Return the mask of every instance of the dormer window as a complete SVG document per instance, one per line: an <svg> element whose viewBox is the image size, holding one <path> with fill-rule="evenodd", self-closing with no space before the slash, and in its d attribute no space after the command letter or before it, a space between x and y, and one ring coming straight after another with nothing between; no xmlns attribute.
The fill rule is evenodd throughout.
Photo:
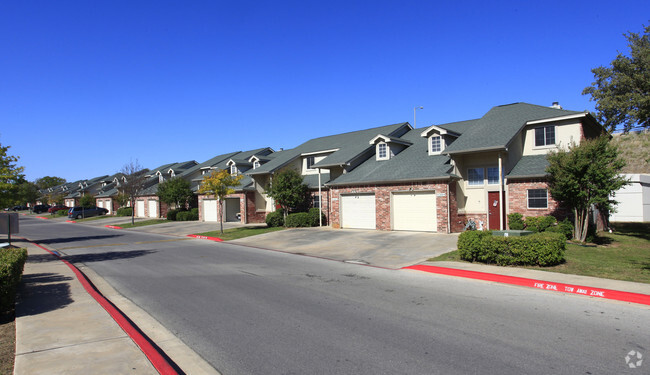
<svg viewBox="0 0 650 375"><path fill-rule="evenodd" d="M313 156L308 156L306 159L306 168L309 169L313 169L313 165L315 164L315 157Z"/></svg>
<svg viewBox="0 0 650 375"><path fill-rule="evenodd" d="M442 137L438 135L435 135L430 138L430 154L441 153L443 144Z"/></svg>
<svg viewBox="0 0 650 375"><path fill-rule="evenodd" d="M555 126L546 126L535 128L535 146L544 146L555 145Z"/></svg>
<svg viewBox="0 0 650 375"><path fill-rule="evenodd" d="M260 162L258 160L254 160L256 161L253 161L253 169L256 169L260 167Z"/></svg>
<svg viewBox="0 0 650 375"><path fill-rule="evenodd" d="M377 160L387 160L388 158L388 145L385 143L378 143L377 146Z"/></svg>
<svg viewBox="0 0 650 375"><path fill-rule="evenodd" d="M237 168L235 164L232 164L230 167L230 174L234 176L238 174Z"/></svg>

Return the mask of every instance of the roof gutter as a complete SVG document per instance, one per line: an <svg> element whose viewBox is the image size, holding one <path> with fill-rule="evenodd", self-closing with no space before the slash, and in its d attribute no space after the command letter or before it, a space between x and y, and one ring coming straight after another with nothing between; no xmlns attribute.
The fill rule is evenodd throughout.
<svg viewBox="0 0 650 375"><path fill-rule="evenodd" d="M367 184L386 184L395 183L410 182L430 180L452 180L458 178L455 176L446 175L448 176L430 177L417 178L405 179L385 180L369 181L358 181L339 183L327 183L323 186L333 187L338 186L345 186L362 184L366 185Z"/></svg>
<svg viewBox="0 0 650 375"><path fill-rule="evenodd" d="M489 151L508 151L508 148L505 146L501 146L499 147L487 147L472 149L447 152L443 152L443 154L448 155L458 154L473 153Z"/></svg>

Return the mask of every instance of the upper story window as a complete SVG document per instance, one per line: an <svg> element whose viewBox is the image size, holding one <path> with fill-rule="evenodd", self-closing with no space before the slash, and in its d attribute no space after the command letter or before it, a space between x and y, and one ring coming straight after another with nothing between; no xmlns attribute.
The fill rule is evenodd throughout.
<svg viewBox="0 0 650 375"><path fill-rule="evenodd" d="M488 184L492 185L499 184L499 176L498 167L488 167L487 170L487 174Z"/></svg>
<svg viewBox="0 0 650 375"><path fill-rule="evenodd" d="M442 150L442 137L438 135L439 136L432 136L430 139L430 153L440 153Z"/></svg>
<svg viewBox="0 0 650 375"><path fill-rule="evenodd" d="M377 146L377 159L380 160L384 160L388 159L388 145L385 143L379 143Z"/></svg>
<svg viewBox="0 0 650 375"><path fill-rule="evenodd" d="M256 159L253 163L253 169L259 168L260 166L260 162L257 160Z"/></svg>
<svg viewBox="0 0 650 375"><path fill-rule="evenodd" d="M237 172L237 168L235 164L232 164L230 167L230 174L233 175L237 175L238 171Z"/></svg>
<svg viewBox="0 0 650 375"><path fill-rule="evenodd" d="M315 164L315 157L313 156L309 156L307 157L306 158L306 168L309 169L313 169L313 165Z"/></svg>
<svg viewBox="0 0 650 375"><path fill-rule="evenodd" d="M469 168L468 171L468 184L471 186L479 186L484 184L484 169L482 168Z"/></svg>
<svg viewBox="0 0 650 375"><path fill-rule="evenodd" d="M552 126L547 126L535 128L535 146L555 145L555 126L551 125Z"/></svg>

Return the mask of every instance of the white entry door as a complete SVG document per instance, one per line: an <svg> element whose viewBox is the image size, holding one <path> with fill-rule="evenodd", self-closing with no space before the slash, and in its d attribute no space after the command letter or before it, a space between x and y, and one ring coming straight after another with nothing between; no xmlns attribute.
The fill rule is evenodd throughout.
<svg viewBox="0 0 650 375"><path fill-rule="evenodd" d="M356 195L343 195L340 197L341 227L344 228L371 229L376 229L376 223L375 194L358 194Z"/></svg>
<svg viewBox="0 0 650 375"><path fill-rule="evenodd" d="M148 216L151 218L157 218L158 216L158 202L153 200L149 200L148 203Z"/></svg>
<svg viewBox="0 0 650 375"><path fill-rule="evenodd" d="M435 192L401 192L392 194L392 208L393 230L424 231L437 231L436 214L436 199Z"/></svg>
<svg viewBox="0 0 650 375"><path fill-rule="evenodd" d="M213 222L218 221L218 217L217 208L218 207L217 200L203 200L202 208L203 210L203 220L207 222Z"/></svg>

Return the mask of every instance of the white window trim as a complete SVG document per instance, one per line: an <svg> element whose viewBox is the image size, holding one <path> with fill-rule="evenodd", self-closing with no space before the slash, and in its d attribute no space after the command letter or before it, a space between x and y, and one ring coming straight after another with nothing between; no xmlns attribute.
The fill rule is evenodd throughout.
<svg viewBox="0 0 650 375"><path fill-rule="evenodd" d="M260 160L257 160L253 161L253 169L256 169L260 167L261 165L259 161Z"/></svg>
<svg viewBox="0 0 650 375"><path fill-rule="evenodd" d="M526 192L526 197L527 209L534 210L547 210L549 205L549 196L548 189L540 188L534 188L532 189L527 189ZM546 192L546 207L530 207L529 205L530 201L529 194L530 190L545 190Z"/></svg>
<svg viewBox="0 0 650 375"><path fill-rule="evenodd" d="M237 171L236 163L235 165L234 163L230 165L230 174L234 176L236 176L238 173L238 169Z"/></svg>
<svg viewBox="0 0 650 375"><path fill-rule="evenodd" d="M429 155L438 155L442 153L442 151L444 151L446 144L443 136L438 134L434 134L429 137L428 143L428 147ZM438 151L433 151L432 144L432 139L437 136L440 140L440 150Z"/></svg>
<svg viewBox="0 0 650 375"><path fill-rule="evenodd" d="M317 163L316 162L315 156L307 156L305 159L305 168L308 170L315 170L315 168L313 168L313 165ZM311 165L310 166L309 160L312 159L313 161Z"/></svg>
<svg viewBox="0 0 650 375"><path fill-rule="evenodd" d="M390 150L388 144L384 142L381 142L376 145L376 159L379 160L388 160L390 156ZM385 147L385 156L380 156L380 148L383 144Z"/></svg>
<svg viewBox="0 0 650 375"><path fill-rule="evenodd" d="M485 176L485 178L487 185L495 186L493 185L499 185L499 180L498 170L498 166L492 166L488 167L485 167L485 172L484 170ZM489 174L488 169L490 169L491 168L496 169L497 171L497 182L493 183L490 183L489 178Z"/></svg>
<svg viewBox="0 0 650 375"><path fill-rule="evenodd" d="M486 184L486 176L485 174L486 172L484 167L470 167L472 168L467 168L467 187L470 188L483 188ZM473 169L478 170L482 170L482 177L481 184L471 184L470 181L469 171Z"/></svg>

